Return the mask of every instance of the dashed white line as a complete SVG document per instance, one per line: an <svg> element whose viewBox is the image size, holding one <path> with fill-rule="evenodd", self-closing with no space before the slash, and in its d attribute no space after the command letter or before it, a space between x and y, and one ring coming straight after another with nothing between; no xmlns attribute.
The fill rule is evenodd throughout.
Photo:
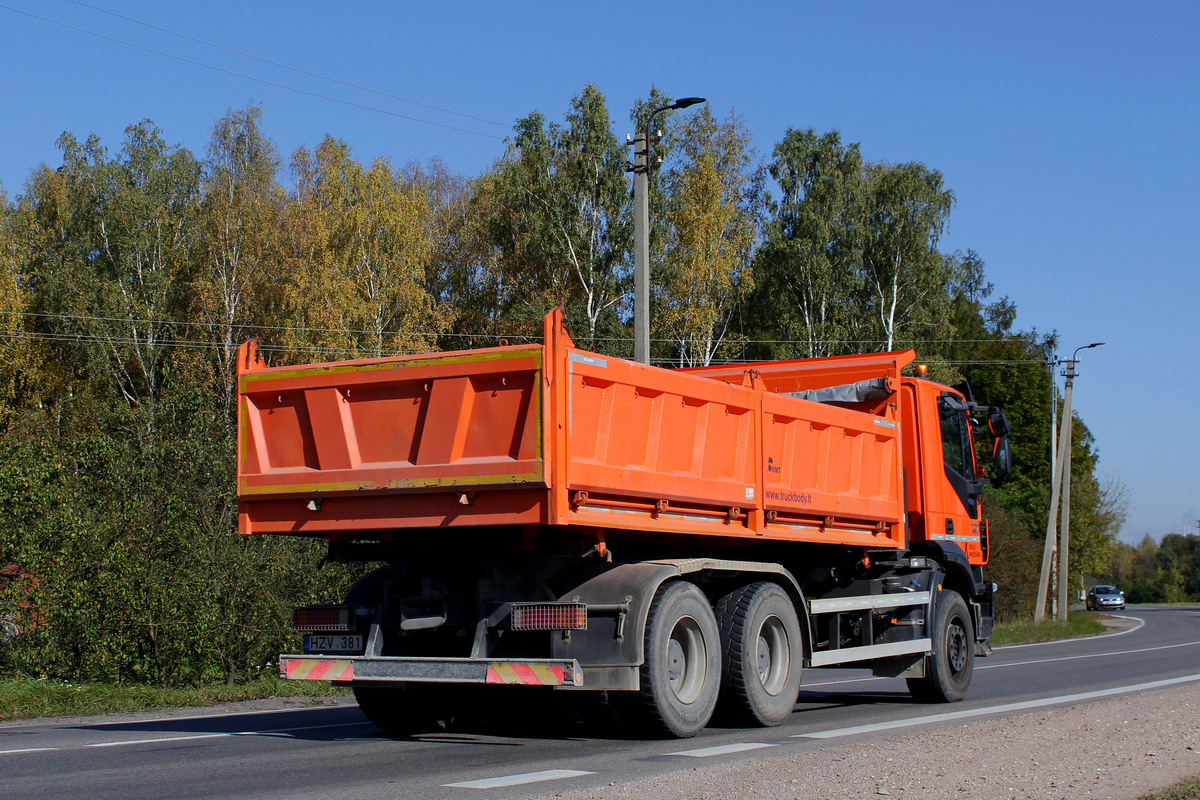
<svg viewBox="0 0 1200 800"><path fill-rule="evenodd" d="M664 754L668 756L682 756L700 758L724 755L777 746L776 744L748 742L695 749Z"/></svg>
<svg viewBox="0 0 1200 800"><path fill-rule="evenodd" d="M1000 664L988 664L977 666L976 671L983 670L1064 661L1078 660L1145 653L1187 647L1192 647L1200 645L1200 641L1195 641L1175 644L1119 651L1114 651L1030 660Z"/></svg>
<svg viewBox="0 0 1200 800"><path fill-rule="evenodd" d="M595 772L557 769L494 778L443 784L444 787L453 788L484 789L502 788L532 783L549 781L594 774Z"/></svg>
<svg viewBox="0 0 1200 800"><path fill-rule="evenodd" d="M45 748L30 748L7 750L0 750L0 755L13 754L27 753L49 751L56 750L59 748L50 747Z"/></svg>

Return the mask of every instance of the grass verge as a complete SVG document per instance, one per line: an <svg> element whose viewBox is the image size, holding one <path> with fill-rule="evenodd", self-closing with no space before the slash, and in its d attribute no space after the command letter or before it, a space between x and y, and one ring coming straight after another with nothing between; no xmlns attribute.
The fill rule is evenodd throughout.
<svg viewBox="0 0 1200 800"><path fill-rule="evenodd" d="M1142 796L1141 800L1200 800L1200 776L1185 780L1171 787Z"/></svg>
<svg viewBox="0 0 1200 800"><path fill-rule="evenodd" d="M226 702L285 697L337 697L350 695L349 689L335 688L324 682L314 681L287 681L270 676L249 683L233 685L221 684L169 689L138 685L94 684L73 684L60 681L25 678L0 678L0 721L56 716L79 716L104 713L143 711L190 706L206 706Z"/></svg>
<svg viewBox="0 0 1200 800"><path fill-rule="evenodd" d="M1093 612L1080 611L1069 613L1067 621L1048 620L1038 623L1023 621L996 624L989 642L994 646L999 646L1076 638L1104 633L1108 629L1101 621L1103 615Z"/></svg>

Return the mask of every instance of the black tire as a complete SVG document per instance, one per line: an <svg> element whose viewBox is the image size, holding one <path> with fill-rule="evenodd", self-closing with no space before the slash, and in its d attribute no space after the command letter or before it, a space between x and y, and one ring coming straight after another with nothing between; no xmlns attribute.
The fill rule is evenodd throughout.
<svg viewBox="0 0 1200 800"><path fill-rule="evenodd" d="M956 702L965 698L972 679L975 645L973 621L965 600L957 592L947 591L938 595L932 637L932 653L925 658L925 677L907 679L908 687L913 698L923 702Z"/></svg>
<svg viewBox="0 0 1200 800"><path fill-rule="evenodd" d="M718 712L722 719L734 724L777 726L787 719L794 708L800 687L803 656L801 629L795 607L786 592L775 583L759 582L741 588L721 598L716 605L716 615L722 643L722 676Z"/></svg>
<svg viewBox="0 0 1200 800"><path fill-rule="evenodd" d="M441 706L440 701L447 700L442 686L418 686L411 688L404 685L392 686L355 686L353 691L360 709L370 722L390 735L406 735L418 733L437 732L449 727L452 717L449 709Z"/></svg>
<svg viewBox="0 0 1200 800"><path fill-rule="evenodd" d="M634 706L638 716L656 732L679 738L692 737L704 728L714 712L720 687L720 638L713 610L704 594L693 584L686 582L671 582L660 588L650 607L645 634L645 658L640 670L640 687Z"/></svg>

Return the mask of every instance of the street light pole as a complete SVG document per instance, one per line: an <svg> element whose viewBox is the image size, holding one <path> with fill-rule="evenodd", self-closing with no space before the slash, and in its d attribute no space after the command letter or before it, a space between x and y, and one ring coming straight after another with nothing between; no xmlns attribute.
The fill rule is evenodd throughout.
<svg viewBox="0 0 1200 800"><path fill-rule="evenodd" d="M645 364L649 364L649 287L650 281L649 258L649 174L654 168L651 151L655 140L652 132L653 121L658 114L670 110L682 109L705 101L705 98L688 97L653 110L647 118L645 129L636 134L632 143L634 150L634 161L632 169L634 176L634 267L635 271L634 314L634 361Z"/></svg>
<svg viewBox="0 0 1200 800"><path fill-rule="evenodd" d="M1098 347L1105 343L1093 343L1076 349L1071 360L1066 362L1064 412L1060 445L1060 454L1061 474L1058 481L1062 487L1062 510L1061 514L1058 579L1058 606L1057 619L1064 622L1067 618L1069 585L1068 574L1071 473L1072 399L1073 380L1077 376L1076 367L1080 350Z"/></svg>

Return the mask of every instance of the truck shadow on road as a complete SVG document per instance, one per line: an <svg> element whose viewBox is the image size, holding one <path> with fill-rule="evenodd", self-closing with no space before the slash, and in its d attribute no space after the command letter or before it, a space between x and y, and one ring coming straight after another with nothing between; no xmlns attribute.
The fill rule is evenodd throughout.
<svg viewBox="0 0 1200 800"><path fill-rule="evenodd" d="M336 741L350 739L376 739L450 744L520 746L520 740L540 741L597 739L601 740L662 739L662 733L628 717L608 702L561 702L521 708L505 704L403 730L388 732L370 723L356 706L346 705L262 712L233 713L63 725L62 727L100 732L116 739L158 739L178 745L187 740L228 736L275 736L310 741ZM873 705L914 704L910 695L900 692L821 693L801 691L791 719L795 720L809 712ZM728 723L718 715L708 726L714 729L733 729L741 726Z"/></svg>

